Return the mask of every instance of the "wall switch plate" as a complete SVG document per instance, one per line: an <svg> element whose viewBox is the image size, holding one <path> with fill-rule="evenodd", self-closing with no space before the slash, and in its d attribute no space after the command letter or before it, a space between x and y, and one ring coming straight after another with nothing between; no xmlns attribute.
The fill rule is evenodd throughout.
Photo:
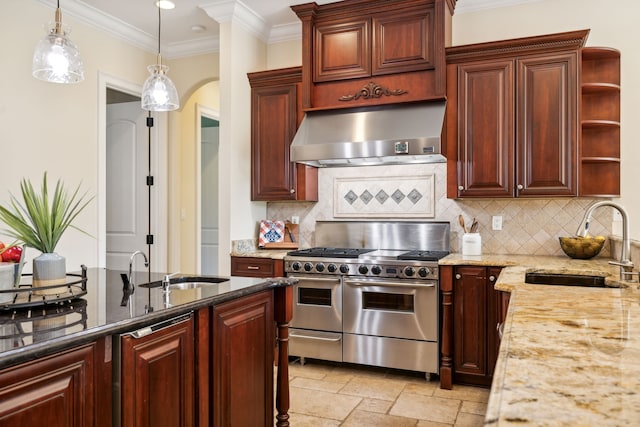
<svg viewBox="0 0 640 427"><path fill-rule="evenodd" d="M495 215L497 216L492 216L492 229L495 230L502 230L502 216L500 215Z"/></svg>
<svg viewBox="0 0 640 427"><path fill-rule="evenodd" d="M291 223L294 224L299 224L299 216L292 216L291 219Z"/></svg>

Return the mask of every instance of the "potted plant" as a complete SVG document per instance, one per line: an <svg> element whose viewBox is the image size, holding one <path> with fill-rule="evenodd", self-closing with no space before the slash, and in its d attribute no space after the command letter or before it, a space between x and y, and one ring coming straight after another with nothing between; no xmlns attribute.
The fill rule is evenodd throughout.
<svg viewBox="0 0 640 427"><path fill-rule="evenodd" d="M65 258L55 253L55 249L61 237L68 227L78 228L72 225L73 221L92 199L85 201L86 193L79 195L80 186L70 195L62 182L58 179L52 198L50 198L47 180L47 171L43 177L41 189L37 192L29 180L22 178L21 185L22 202L11 193L9 206L0 206L0 221L4 222L8 228L3 230L3 233L22 242L27 246L39 250L42 254L33 259L33 286L48 286L66 283L66 267Z"/></svg>

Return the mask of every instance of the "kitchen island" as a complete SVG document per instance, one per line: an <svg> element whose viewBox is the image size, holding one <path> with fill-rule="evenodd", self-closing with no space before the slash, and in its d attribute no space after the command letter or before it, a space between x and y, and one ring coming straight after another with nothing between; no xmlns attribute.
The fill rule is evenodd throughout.
<svg viewBox="0 0 640 427"><path fill-rule="evenodd" d="M496 290L511 292L511 296L484 425L495 426L612 426L640 424L640 294L637 283L628 285L618 281L618 267L608 265L608 259L574 260L564 257L486 256L463 260L461 256L456 255L445 258L444 263L488 265L504 265L495 285ZM525 284L525 273L534 270L540 272L605 276L606 283L613 287L595 288Z"/></svg>
<svg viewBox="0 0 640 427"><path fill-rule="evenodd" d="M0 402L0 419L14 421L28 420L34 413L30 408L45 417L60 419L50 425L112 425L145 425L162 418L173 425L222 425L247 419L251 414L261 420L259 424L273 424L273 366L276 323L281 346L278 362L278 425L288 425L288 378L286 354L287 323L290 316L291 279L217 278L218 283L165 293L159 285L164 274L139 272L134 275L137 285L133 293L123 291L122 272L99 269L88 269L86 294L63 305L16 310L4 309L0 316ZM248 368L253 374L250 383L242 379ZM253 412L245 411L247 403L255 408ZM252 402L238 399L242 394Z"/></svg>

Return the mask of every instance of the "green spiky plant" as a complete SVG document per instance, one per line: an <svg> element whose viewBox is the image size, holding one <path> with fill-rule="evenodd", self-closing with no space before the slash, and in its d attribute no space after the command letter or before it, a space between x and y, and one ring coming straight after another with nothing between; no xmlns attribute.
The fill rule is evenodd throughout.
<svg viewBox="0 0 640 427"><path fill-rule="evenodd" d="M85 200L87 193L79 194L80 184L70 196L63 183L58 179L53 195L50 201L47 180L47 171L43 177L42 185L40 192L36 192L31 182L25 178L21 180L22 203L14 195L10 193L10 207L0 206L0 220L6 224L8 229L2 230L4 234L14 238L44 253L53 253L61 237L68 227L74 228L86 234L85 232L72 225L73 221L94 197Z"/></svg>

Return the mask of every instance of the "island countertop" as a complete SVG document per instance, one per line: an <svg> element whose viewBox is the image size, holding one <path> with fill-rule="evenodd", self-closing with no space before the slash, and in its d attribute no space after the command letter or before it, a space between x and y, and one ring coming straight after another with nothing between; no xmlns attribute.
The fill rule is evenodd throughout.
<svg viewBox="0 0 640 427"><path fill-rule="evenodd" d="M505 266L494 288L511 292L510 303L492 385L485 421L487 426L603 426L640 425L640 291L637 283L627 286L618 280L618 267L608 265L608 259L572 260L565 257L486 256L470 260L454 254L444 259L440 264L451 265L473 264ZM614 287L596 288L524 284L524 273L533 270L552 273L603 275L607 284Z"/></svg>
<svg viewBox="0 0 640 427"><path fill-rule="evenodd" d="M288 285L291 280L283 278L265 279L238 277L223 278L221 283L196 289L174 290L165 295L160 288L150 288L137 284L132 295L126 295L123 290L122 272L91 267L87 272L87 293L80 298L61 305L42 306L26 309L0 311L0 369L30 360L90 341L102 336L127 332L168 319L199 308L219 303L278 286ZM164 277L162 273L135 272L136 284L159 282Z"/></svg>

